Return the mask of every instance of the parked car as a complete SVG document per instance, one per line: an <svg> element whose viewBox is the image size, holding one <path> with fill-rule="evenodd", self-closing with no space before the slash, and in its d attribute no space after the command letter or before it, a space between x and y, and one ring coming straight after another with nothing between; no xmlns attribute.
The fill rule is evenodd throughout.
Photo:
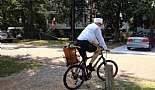
<svg viewBox="0 0 155 90"><path fill-rule="evenodd" d="M129 50L137 48L144 48L148 50L152 50L151 49L154 45L154 41L153 34L152 33L139 31L140 32L133 33L129 38L128 36L127 45L127 49Z"/></svg>
<svg viewBox="0 0 155 90"><path fill-rule="evenodd" d="M21 39L19 40L23 39L23 27L8 27L7 32L11 34L12 34L12 36L16 39Z"/></svg>
<svg viewBox="0 0 155 90"><path fill-rule="evenodd" d="M1 41L7 38L7 34L1 31L0 32L0 41Z"/></svg>
<svg viewBox="0 0 155 90"><path fill-rule="evenodd" d="M13 37L12 35L5 31L0 31L0 42L12 42L14 38Z"/></svg>
<svg viewBox="0 0 155 90"><path fill-rule="evenodd" d="M22 39L23 38L22 35L23 34L22 31L23 27L8 27L8 29L6 30L0 30L0 42L13 42L13 40Z"/></svg>

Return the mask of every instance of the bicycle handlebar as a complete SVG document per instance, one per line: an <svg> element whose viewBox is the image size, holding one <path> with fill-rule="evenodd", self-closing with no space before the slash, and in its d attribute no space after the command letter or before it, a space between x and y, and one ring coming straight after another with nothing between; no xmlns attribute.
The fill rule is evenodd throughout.
<svg viewBox="0 0 155 90"><path fill-rule="evenodd" d="M104 50L105 49L101 49L102 53L103 51L107 53L110 52L110 49Z"/></svg>

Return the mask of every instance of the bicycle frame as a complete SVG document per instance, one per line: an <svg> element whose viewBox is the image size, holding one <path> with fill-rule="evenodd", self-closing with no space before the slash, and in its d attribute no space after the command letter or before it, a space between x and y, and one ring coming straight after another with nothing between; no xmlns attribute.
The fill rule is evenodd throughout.
<svg viewBox="0 0 155 90"><path fill-rule="evenodd" d="M90 71L86 68L86 62L88 59L92 58L92 56L91 57L87 57L87 59L86 60L82 60L79 64L80 66L84 66L85 71L84 71L84 75L86 76L91 73L92 71ZM93 65L93 68L95 68L101 59L103 59L103 63L106 64L106 60L105 57L103 56L103 52L101 51L101 56L97 59L97 62L95 62L95 64ZM106 51L106 54L107 54L107 51ZM81 64L84 64L84 65ZM89 72L88 72L89 71Z"/></svg>
<svg viewBox="0 0 155 90"><path fill-rule="evenodd" d="M88 70L86 67L86 62L89 58L92 58L92 56L91 57L87 57L86 60L82 60L82 61L81 60L79 64L80 66L84 66L85 71L84 71L85 76L86 76L92 72L93 72ZM94 69L97 65L99 63L100 59L103 59L103 63L106 64L106 59L104 58L102 50L101 50L101 56L97 59L97 62L95 62L95 64L93 66ZM79 46L76 46L76 45L71 45L70 43L69 46L77 49L77 48L81 48ZM107 51L106 51L106 54L107 54ZM78 50L75 50L78 51ZM84 64L84 65L81 64ZM88 71L89 71L89 72Z"/></svg>
<svg viewBox="0 0 155 90"><path fill-rule="evenodd" d="M88 60L82 60L79 65L83 67L84 69L84 74L86 77L89 73L87 68L86 67L86 61ZM84 64L84 65L83 66L83 64Z"/></svg>
<svg viewBox="0 0 155 90"><path fill-rule="evenodd" d="M103 52L101 50L101 55L98 59L96 63L94 64L93 68L95 68L100 60L101 59L103 59L103 63L106 64L106 60L103 55ZM107 55L107 50L106 53Z"/></svg>
<svg viewBox="0 0 155 90"><path fill-rule="evenodd" d="M101 58L102 60L103 58L103 63L106 64L106 60L104 56L103 57L103 53L101 49L101 56L97 59L97 63L96 61L95 64L94 63L93 68L95 68L99 62ZM87 57L86 60L82 60L80 63L81 66L82 61L86 67L86 61L91 58L93 57L91 56L89 57ZM107 56L107 51L105 52L106 54ZM77 49L77 51L78 51L78 50Z"/></svg>

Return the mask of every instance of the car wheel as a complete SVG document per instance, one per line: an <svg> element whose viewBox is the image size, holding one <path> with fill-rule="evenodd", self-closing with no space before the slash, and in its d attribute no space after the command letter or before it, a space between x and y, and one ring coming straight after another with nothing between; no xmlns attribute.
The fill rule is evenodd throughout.
<svg viewBox="0 0 155 90"><path fill-rule="evenodd" d="M131 47L127 47L128 50L131 50Z"/></svg>
<svg viewBox="0 0 155 90"><path fill-rule="evenodd" d="M146 50L151 51L152 45L149 45L149 48Z"/></svg>
<svg viewBox="0 0 155 90"><path fill-rule="evenodd" d="M9 43L12 43L13 41L13 39L8 40Z"/></svg>
<svg viewBox="0 0 155 90"><path fill-rule="evenodd" d="M150 51L151 51L151 48L148 48L145 50Z"/></svg>

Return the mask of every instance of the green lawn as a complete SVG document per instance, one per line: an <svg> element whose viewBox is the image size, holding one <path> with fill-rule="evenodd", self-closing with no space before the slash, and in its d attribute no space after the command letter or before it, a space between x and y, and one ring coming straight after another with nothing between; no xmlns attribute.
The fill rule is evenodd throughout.
<svg viewBox="0 0 155 90"><path fill-rule="evenodd" d="M46 45L47 46L60 45L64 45L64 44L69 42L68 38L67 40L59 39L61 40L22 40L17 43L25 44L38 46L42 46Z"/></svg>
<svg viewBox="0 0 155 90"><path fill-rule="evenodd" d="M131 77L129 77L125 79L117 79L115 80L116 90L155 90L155 81L147 80L139 78Z"/></svg>
<svg viewBox="0 0 155 90"><path fill-rule="evenodd" d="M14 74L14 73L18 73L26 69L30 69L35 68L41 66L41 63L35 61L29 60L24 60L11 57L7 56L0 56L0 77L8 76Z"/></svg>
<svg viewBox="0 0 155 90"><path fill-rule="evenodd" d="M29 44L37 46L44 46L45 45L51 47L63 47L63 45L65 45L67 43L72 42L67 39L69 38L62 38L58 40L22 40L19 42L17 43L28 44ZM114 48L122 45L126 43L118 42L106 42L107 46L109 49L113 49Z"/></svg>

